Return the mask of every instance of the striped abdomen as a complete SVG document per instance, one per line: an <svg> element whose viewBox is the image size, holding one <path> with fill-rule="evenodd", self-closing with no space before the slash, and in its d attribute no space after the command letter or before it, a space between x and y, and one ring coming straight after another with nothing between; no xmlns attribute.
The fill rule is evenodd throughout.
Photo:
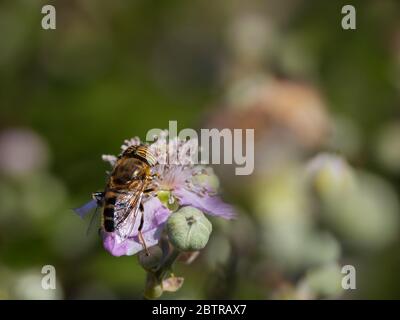
<svg viewBox="0 0 400 320"><path fill-rule="evenodd" d="M117 195L115 192L111 191L107 191L105 194L104 204L103 215L103 226L105 231L108 232L114 232L115 228L114 217L115 202L116 202Z"/></svg>

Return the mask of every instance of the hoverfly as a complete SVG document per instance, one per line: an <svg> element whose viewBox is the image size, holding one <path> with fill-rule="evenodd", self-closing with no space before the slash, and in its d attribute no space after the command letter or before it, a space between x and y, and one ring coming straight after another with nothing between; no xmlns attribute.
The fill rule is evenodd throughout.
<svg viewBox="0 0 400 320"><path fill-rule="evenodd" d="M142 234L142 229L144 222L143 196L154 191L154 187L152 183L154 176L151 170L158 162L147 146L143 145L131 146L121 153L116 162L110 175L104 192L98 192L93 194L93 200L81 207L75 210L78 214L82 216L87 212L95 207L102 207L102 227L105 232L116 232L120 237L124 239L131 236L139 210L141 211L141 219L138 228L138 237L148 255L148 250Z"/></svg>

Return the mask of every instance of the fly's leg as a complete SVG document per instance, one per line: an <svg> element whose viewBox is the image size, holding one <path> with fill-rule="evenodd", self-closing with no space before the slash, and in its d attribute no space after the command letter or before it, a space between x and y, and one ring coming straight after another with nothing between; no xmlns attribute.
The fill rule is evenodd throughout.
<svg viewBox="0 0 400 320"><path fill-rule="evenodd" d="M157 188L154 186L152 186L148 188L143 191L143 193L146 197L150 197L157 196Z"/></svg>
<svg viewBox="0 0 400 320"><path fill-rule="evenodd" d="M147 246L142 233L142 229L144 224L144 208L142 202L140 205L141 217L140 224L138 228L138 235L139 239L142 244L143 247L145 251L147 256L151 255L150 254L148 250Z"/></svg>
<svg viewBox="0 0 400 320"><path fill-rule="evenodd" d="M156 188L152 187L153 188L149 188L143 191L143 193L147 195L148 196L152 196L153 194L156 190Z"/></svg>

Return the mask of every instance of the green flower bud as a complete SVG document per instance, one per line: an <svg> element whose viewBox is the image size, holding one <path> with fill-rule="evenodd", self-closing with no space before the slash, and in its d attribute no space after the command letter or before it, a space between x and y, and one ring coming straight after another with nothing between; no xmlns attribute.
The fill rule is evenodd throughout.
<svg viewBox="0 0 400 320"><path fill-rule="evenodd" d="M218 190L219 186L219 181L218 177L214 174L212 170L210 170L206 172L208 173L199 174L192 177L192 183L195 185L205 186L216 192Z"/></svg>
<svg viewBox="0 0 400 320"><path fill-rule="evenodd" d="M331 154L324 153L315 157L309 164L309 171L311 174L313 186L318 193L325 199L334 196L340 196L354 190L355 184L355 179L353 170L346 161L346 160L338 156Z"/></svg>
<svg viewBox="0 0 400 320"><path fill-rule="evenodd" d="M152 272L154 272L158 270L161 264L163 256L163 252L159 246L153 246L147 249L149 250L149 255L148 256L144 250L140 252L139 251L138 258L139 262L142 267L146 270Z"/></svg>
<svg viewBox="0 0 400 320"><path fill-rule="evenodd" d="M162 283L158 281L157 277L153 274L148 272L147 276L144 294L143 294L145 299L156 299L160 297L162 295L163 291Z"/></svg>
<svg viewBox="0 0 400 320"><path fill-rule="evenodd" d="M167 221L167 230L170 241L176 248L182 251L194 251L203 249L207 243L212 230L212 225L201 211L192 207L183 207L178 211L170 215Z"/></svg>
<svg viewBox="0 0 400 320"><path fill-rule="evenodd" d="M333 298L341 294L343 290L341 286L342 276L340 267L335 263L334 263L310 269L307 273L304 279L300 283L301 286L305 286L309 289L311 293L317 297L322 297L324 298L329 297Z"/></svg>

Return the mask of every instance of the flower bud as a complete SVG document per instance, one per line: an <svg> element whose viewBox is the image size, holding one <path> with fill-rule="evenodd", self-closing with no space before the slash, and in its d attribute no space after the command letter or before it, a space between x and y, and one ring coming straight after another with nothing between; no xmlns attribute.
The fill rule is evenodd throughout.
<svg viewBox="0 0 400 320"><path fill-rule="evenodd" d="M317 156L309 162L308 170L311 176L313 185L315 189L323 198L345 194L354 189L355 181L353 170L345 160L339 156L331 154L324 153Z"/></svg>
<svg viewBox="0 0 400 320"><path fill-rule="evenodd" d="M203 173L199 174L198 174L192 177L192 183L195 185L201 186L215 192L218 190L219 186L219 181L218 177L214 174L212 170L208 170Z"/></svg>
<svg viewBox="0 0 400 320"><path fill-rule="evenodd" d="M155 299L159 298L162 295L163 291L162 283L158 281L157 277L153 274L148 272L147 276L145 288L144 293L144 298L147 299Z"/></svg>
<svg viewBox="0 0 400 320"><path fill-rule="evenodd" d="M339 296L343 291L341 286L342 276L340 267L335 263L331 263L333 264L324 265L310 269L307 273L304 279L300 282L299 287L307 287L310 293L316 297L327 298L333 298Z"/></svg>
<svg viewBox="0 0 400 320"><path fill-rule="evenodd" d="M212 225L201 211L192 207L184 207L176 212L171 214L167 221L167 230L170 241L176 248L182 251L194 251L203 249L207 243L212 230Z"/></svg>
<svg viewBox="0 0 400 320"><path fill-rule="evenodd" d="M162 261L163 256L163 252L159 246L153 246L147 249L149 250L149 255L147 255L144 249L138 254L139 263L145 270L149 271L154 272L158 270Z"/></svg>

